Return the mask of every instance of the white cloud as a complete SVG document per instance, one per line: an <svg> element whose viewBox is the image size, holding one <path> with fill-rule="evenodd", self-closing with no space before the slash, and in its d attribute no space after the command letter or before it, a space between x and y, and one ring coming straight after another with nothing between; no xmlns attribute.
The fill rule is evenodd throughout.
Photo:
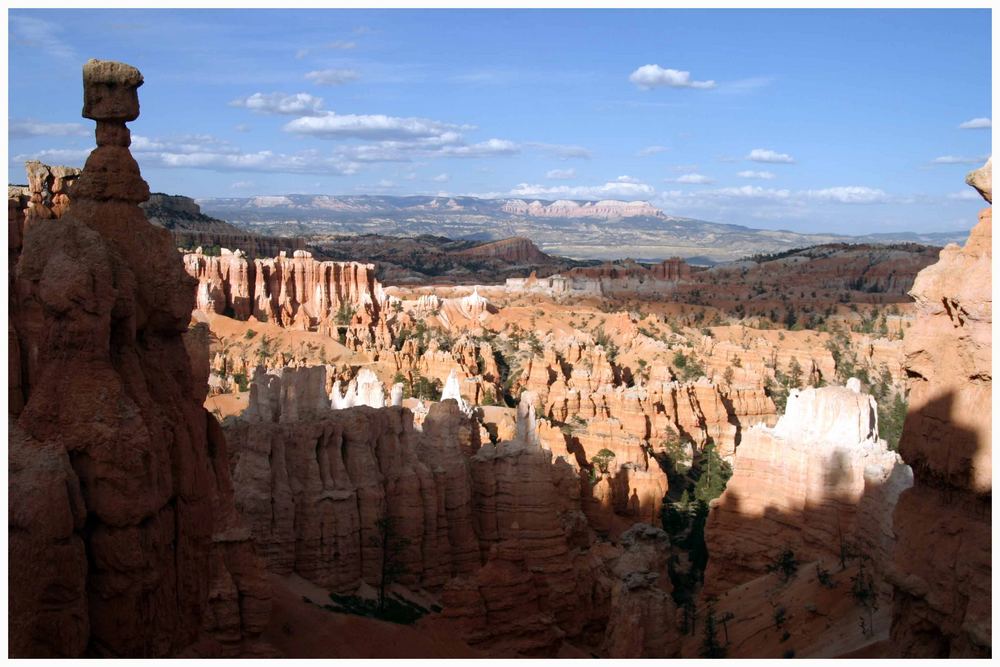
<svg viewBox="0 0 1000 667"><path fill-rule="evenodd" d="M306 74L305 78L318 85L340 85L360 79L360 73L354 69L344 68L330 68L328 69L311 71Z"/></svg>
<svg viewBox="0 0 1000 667"><path fill-rule="evenodd" d="M284 126L285 130L292 133L337 139L344 138L379 139L404 139L438 137L450 131L461 130L460 126L427 119L412 117L397 117L378 114L369 115L339 114L328 112L318 116L305 116L291 121Z"/></svg>
<svg viewBox="0 0 1000 667"><path fill-rule="evenodd" d="M986 161L987 157L959 156L946 155L934 158L932 161L933 164L978 164Z"/></svg>
<svg viewBox="0 0 1000 667"><path fill-rule="evenodd" d="M449 175L446 173L442 173L438 175L431 178L432 181L437 182L449 182Z"/></svg>
<svg viewBox="0 0 1000 667"><path fill-rule="evenodd" d="M440 149L439 154L448 157L485 157L507 155L512 155L520 152L520 148L516 143L506 140L492 138L483 142L476 143L471 145L445 146Z"/></svg>
<svg viewBox="0 0 1000 667"><path fill-rule="evenodd" d="M763 171L745 170L737 173L737 176L741 178L751 179L770 180L775 178L775 174L768 171Z"/></svg>
<svg viewBox="0 0 1000 667"><path fill-rule="evenodd" d="M546 174L546 178L552 180L564 180L571 179L576 177L576 171L572 168L567 169L555 169L549 170Z"/></svg>
<svg viewBox="0 0 1000 667"><path fill-rule="evenodd" d="M679 70L663 68L656 64L648 64L638 68L630 74L629 81L641 89L646 90L658 87L672 87L707 89L716 87L715 80L697 81L691 79L690 72Z"/></svg>
<svg viewBox="0 0 1000 667"><path fill-rule="evenodd" d="M649 198L655 195L655 189L647 184L620 182L616 181L594 186L547 186L522 183L518 185L509 192L510 196L520 197L554 199L604 199L608 198L629 199Z"/></svg>
<svg viewBox="0 0 1000 667"><path fill-rule="evenodd" d="M621 175L616 178L616 182L623 183L629 183L634 184L640 182L640 180L634 177L627 175Z"/></svg>
<svg viewBox="0 0 1000 667"><path fill-rule="evenodd" d="M791 191L787 189L782 189L766 188L759 186L744 185L743 186L719 188L711 190L705 190L702 194L709 197L781 200L789 199L792 195Z"/></svg>
<svg viewBox="0 0 1000 667"><path fill-rule="evenodd" d="M981 196L975 191L971 189L967 189L954 193L948 194L946 198L954 200L980 200Z"/></svg>
<svg viewBox="0 0 1000 667"><path fill-rule="evenodd" d="M688 173L680 176L675 179L668 179L668 181L684 184L709 184L713 182L713 179L698 173Z"/></svg>
<svg viewBox="0 0 1000 667"><path fill-rule="evenodd" d="M848 204L860 204L883 203L889 200L888 195L881 189L859 186L841 186L805 191L806 196L813 199Z"/></svg>
<svg viewBox="0 0 1000 667"><path fill-rule="evenodd" d="M59 35L62 31L62 25L32 17L21 15L10 16L10 32L12 41L18 43L32 47L35 51L64 60L79 60L79 57L71 46L61 39Z"/></svg>
<svg viewBox="0 0 1000 667"><path fill-rule="evenodd" d="M80 123L52 123L28 119L15 119L10 121L8 132L10 138L21 138L35 136L86 136L91 134L91 130Z"/></svg>
<svg viewBox="0 0 1000 667"><path fill-rule="evenodd" d="M253 128L248 124L242 123L234 126L234 130L238 132L243 133L249 132Z"/></svg>
<svg viewBox="0 0 1000 667"><path fill-rule="evenodd" d="M252 181L235 181L229 186L233 189L250 189L256 187L256 183Z"/></svg>
<svg viewBox="0 0 1000 667"><path fill-rule="evenodd" d="M670 150L666 147L657 145L652 145L643 148L637 151L636 155L640 157L645 157L654 155L659 154Z"/></svg>
<svg viewBox="0 0 1000 667"><path fill-rule="evenodd" d="M89 148L87 149L46 149L29 153L25 153L13 156L10 160L14 163L19 163L23 168L23 163L29 160L38 160L47 164L63 164L71 166L82 166L84 162L93 150Z"/></svg>
<svg viewBox="0 0 1000 667"><path fill-rule="evenodd" d="M782 153L767 149L753 149L745 158L751 161L769 163L783 163L790 164L796 161L790 154Z"/></svg>
<svg viewBox="0 0 1000 667"><path fill-rule="evenodd" d="M240 98L230 101L230 106L246 108L257 113L291 115L316 115L321 113L323 100L308 93L287 94L278 92L266 94L259 92L244 98Z"/></svg>
<svg viewBox="0 0 1000 667"><path fill-rule="evenodd" d="M991 118L984 118L974 118L962 123L958 126L961 129L986 129L991 128Z"/></svg>

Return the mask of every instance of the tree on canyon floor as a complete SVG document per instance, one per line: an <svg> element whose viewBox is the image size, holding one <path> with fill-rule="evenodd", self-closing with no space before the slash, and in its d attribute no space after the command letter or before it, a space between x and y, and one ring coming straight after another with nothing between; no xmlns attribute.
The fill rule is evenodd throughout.
<svg viewBox="0 0 1000 667"><path fill-rule="evenodd" d="M406 574L406 568L401 558L402 554L409 545L410 541L399 535L393 517L383 516L376 521L376 533L371 539L371 545L380 551L381 557L381 566L378 584L378 606L377 611L380 616L385 614L387 597L386 593L388 588L402 576Z"/></svg>

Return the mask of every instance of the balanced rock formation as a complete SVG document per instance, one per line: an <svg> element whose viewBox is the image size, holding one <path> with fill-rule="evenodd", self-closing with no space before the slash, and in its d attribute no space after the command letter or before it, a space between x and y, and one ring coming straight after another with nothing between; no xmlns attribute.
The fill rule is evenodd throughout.
<svg viewBox="0 0 1000 667"><path fill-rule="evenodd" d="M910 387L909 409L900 443L900 453L914 471L915 485L900 497L892 526L898 537L892 579L895 589L891 638L896 654L906 657L988 657L991 653L991 494L992 490L991 361L992 298L991 293L991 207L983 210L964 247L951 244L941 251L939 262L919 272L911 293L917 303L917 321L905 335L906 367ZM991 203L991 160L982 169L972 172L966 181Z"/></svg>
<svg viewBox="0 0 1000 667"><path fill-rule="evenodd" d="M912 484L912 473L878 436L876 405L872 397L860 392L860 383L852 378L847 387L834 386L791 391L785 413L773 428L759 425L746 431L736 452L733 475L721 497L711 504L705 537L709 555L703 593L709 597L764 575L785 548L792 551L800 562L824 561L829 564L839 561L843 549L865 553L880 567L885 568L893 549L892 510L900 493Z"/></svg>
<svg viewBox="0 0 1000 667"><path fill-rule="evenodd" d="M84 116L97 121L97 143L73 189L73 206L60 217L42 217L26 227L11 294L12 339L19 373L10 451L10 655L15 656L105 656L160 657L182 654L238 655L267 624L271 591L234 506L224 437L213 417L201 406L207 391L207 349L192 339L191 355L206 355L194 365L184 339L194 301L194 281L185 275L169 233L148 223L138 206L150 193L129 150L130 134L125 124L139 116L137 89L144 81L138 70L122 63L91 60L83 67Z"/></svg>

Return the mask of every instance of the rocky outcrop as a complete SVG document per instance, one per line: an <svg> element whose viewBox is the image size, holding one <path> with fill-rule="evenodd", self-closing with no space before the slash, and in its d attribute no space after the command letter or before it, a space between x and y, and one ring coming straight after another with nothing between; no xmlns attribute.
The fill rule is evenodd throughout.
<svg viewBox="0 0 1000 667"><path fill-rule="evenodd" d="M11 297L11 315L18 351L20 411L12 428L10 459L10 568L11 656L104 656L159 657L180 654L238 655L266 625L269 609L269 585L235 509L224 438L216 422L201 405L206 396L207 357L193 366L184 336L194 304L194 281L185 275L168 232L148 223L137 204L150 194L129 151L130 135L125 123L138 117L141 73L126 64L92 60L83 67L84 116L97 121L97 145L73 188L73 206L60 217L42 217L26 227ZM191 355L208 352L192 339Z"/></svg>
<svg viewBox="0 0 1000 667"><path fill-rule="evenodd" d="M284 237L262 236L240 231L231 232L209 231L175 228L171 230L177 248L194 249L199 247L208 248L227 248L234 252L238 250L251 259L262 257L277 257L281 252L292 253L297 250L307 250L306 241L301 237Z"/></svg>
<svg viewBox="0 0 1000 667"><path fill-rule="evenodd" d="M198 204L191 198L179 195L169 195L162 193L152 193L148 200L140 204L148 220L153 224L171 230L182 230L200 232L228 234L242 234L242 230L222 220L203 214Z"/></svg>
<svg viewBox="0 0 1000 667"><path fill-rule="evenodd" d="M716 595L765 574L785 548L791 550L800 562L825 561L828 567L840 560L843 548L867 554L879 568L886 568L894 542L889 518L900 492L912 485L912 473L878 436L876 405L870 396L860 392L860 383L853 379L846 387L792 390L785 413L773 428L760 425L746 431L736 453L733 474L720 498L712 503L706 528L706 543L710 556L704 579L704 596Z"/></svg>
<svg viewBox="0 0 1000 667"><path fill-rule="evenodd" d="M348 345L354 349L363 346L391 342L391 331L378 332L379 316L390 303L380 284L374 277L374 265L351 262L316 261L308 251L296 250L290 258L284 251L274 258L247 260L242 252L223 249L220 256L207 256L199 250L184 255L184 265L189 274L198 279L197 304L200 309L241 319L252 316L259 321L276 323L282 327L321 331L336 336L338 326L349 324Z"/></svg>
<svg viewBox="0 0 1000 667"><path fill-rule="evenodd" d="M466 257L483 257L499 259L512 264L527 265L548 264L553 259L544 253L527 237L512 237L487 243L460 251L454 254Z"/></svg>
<svg viewBox="0 0 1000 667"><path fill-rule="evenodd" d="M953 244L941 250L939 262L919 272L911 293L917 303L917 320L905 337L906 369L909 380L909 409L900 443L900 453L914 471L915 486L900 497L892 526L898 537L892 578L895 589L891 637L894 651L904 657L988 657L991 653L991 494L992 490L991 359L992 298L991 293L991 208L984 209L964 248ZM991 160L984 168L971 173L967 181L991 203Z"/></svg>

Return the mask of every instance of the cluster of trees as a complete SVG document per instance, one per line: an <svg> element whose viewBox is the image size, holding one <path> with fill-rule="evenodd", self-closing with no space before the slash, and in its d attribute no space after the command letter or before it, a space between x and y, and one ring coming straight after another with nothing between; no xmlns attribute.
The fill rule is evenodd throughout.
<svg viewBox="0 0 1000 667"><path fill-rule="evenodd" d="M393 378L393 384L400 383L403 385L403 389L404 397L414 397L422 400L439 401L441 397L443 386L440 380L434 379L432 380L419 373L414 374L411 378L398 371Z"/></svg>
<svg viewBox="0 0 1000 667"><path fill-rule="evenodd" d="M692 381L706 374L704 367L693 352L689 355L678 349L672 360L672 365L677 372L678 377L683 381Z"/></svg>
<svg viewBox="0 0 1000 667"><path fill-rule="evenodd" d="M710 502L722 494L732 474L732 467L720 457L714 444L710 441L697 452L689 440L674 434L662 443L660 451L651 452L668 477L668 491L661 510L661 522L664 529L671 537L671 544L687 553L687 567L683 569L679 558L672 556L668 564L675 602L684 609L685 618L692 619L688 629L693 629L696 595L703 581L708 555L704 534Z"/></svg>

